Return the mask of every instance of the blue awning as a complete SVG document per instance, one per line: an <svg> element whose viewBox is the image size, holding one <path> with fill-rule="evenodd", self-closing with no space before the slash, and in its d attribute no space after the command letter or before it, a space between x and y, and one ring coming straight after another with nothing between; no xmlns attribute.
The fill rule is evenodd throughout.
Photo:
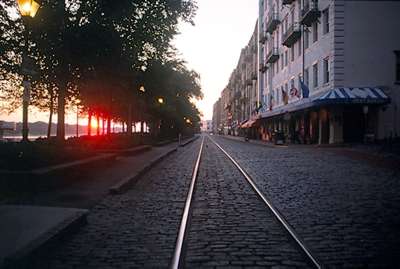
<svg viewBox="0 0 400 269"><path fill-rule="evenodd" d="M386 104L390 102L390 98L384 93L382 89L378 88L365 87L359 88L335 88L308 98L304 98L286 105L277 107L271 110L261 113L261 118L268 118L306 109L308 108L319 107L324 105L345 104L371 104L369 105L377 104Z"/></svg>
<svg viewBox="0 0 400 269"><path fill-rule="evenodd" d="M319 97L314 100L315 103L320 104L384 104L390 101L389 97L379 88L363 87L365 88L337 88L330 90L326 93Z"/></svg>

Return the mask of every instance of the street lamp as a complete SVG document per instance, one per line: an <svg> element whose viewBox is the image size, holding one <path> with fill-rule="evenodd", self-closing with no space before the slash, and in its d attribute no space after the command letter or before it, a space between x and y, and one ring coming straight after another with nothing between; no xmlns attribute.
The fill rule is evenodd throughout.
<svg viewBox="0 0 400 269"><path fill-rule="evenodd" d="M28 16L32 18L34 18L40 6L40 4L33 0L17 0L17 2L20 12L23 17L27 17Z"/></svg>
<svg viewBox="0 0 400 269"><path fill-rule="evenodd" d="M23 115L22 138L23 141L28 141L28 131L29 133L28 124L28 110L30 95L30 88L31 86L29 81L28 74L33 72L27 66L29 61L27 55L28 57L28 52L29 48L28 43L28 36L29 32L27 29L29 25L28 18L34 18L40 6L36 1L32 0L16 0L25 26L25 45L23 57L22 70L24 75L23 84L24 89L23 100Z"/></svg>
<svg viewBox="0 0 400 269"><path fill-rule="evenodd" d="M144 130L143 116L144 104L144 99L143 101L144 96L141 96L143 97L139 99L140 123L140 130L141 136L142 134L143 136ZM146 91L145 87L142 85L141 85L138 90L140 95L144 95ZM140 135L140 139L142 139L142 136L141 137ZM143 140L139 141L142 142L142 141Z"/></svg>
<svg viewBox="0 0 400 269"><path fill-rule="evenodd" d="M163 104L164 103L164 99L161 97L159 97L157 101L158 101L159 104Z"/></svg>

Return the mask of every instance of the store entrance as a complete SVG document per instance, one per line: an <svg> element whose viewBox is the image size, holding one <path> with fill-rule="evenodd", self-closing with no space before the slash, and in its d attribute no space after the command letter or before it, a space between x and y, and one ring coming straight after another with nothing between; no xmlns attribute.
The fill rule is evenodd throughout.
<svg viewBox="0 0 400 269"><path fill-rule="evenodd" d="M365 120L363 112L361 106L354 106L356 107L350 106L352 107L345 107L343 115L343 139L345 143L356 143L363 142L364 138L365 130Z"/></svg>

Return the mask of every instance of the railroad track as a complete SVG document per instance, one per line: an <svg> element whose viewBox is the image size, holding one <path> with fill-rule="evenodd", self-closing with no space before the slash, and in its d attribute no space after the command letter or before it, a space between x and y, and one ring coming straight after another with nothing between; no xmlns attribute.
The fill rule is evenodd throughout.
<svg viewBox="0 0 400 269"><path fill-rule="evenodd" d="M249 175L230 154L226 151L214 140L208 136L203 136L199 152L195 164L189 189L186 200L179 231L177 238L171 266L172 269L184 268L185 249L188 232L190 230L191 212L193 206L194 194L201 164L205 141L207 139L217 147L231 162L237 169L246 181L251 187L258 199L261 200L264 205L266 210L270 212L280 225L284 231L298 248L308 265L312 266L314 268L323 268L323 266L291 226L274 206L270 200L263 194Z"/></svg>

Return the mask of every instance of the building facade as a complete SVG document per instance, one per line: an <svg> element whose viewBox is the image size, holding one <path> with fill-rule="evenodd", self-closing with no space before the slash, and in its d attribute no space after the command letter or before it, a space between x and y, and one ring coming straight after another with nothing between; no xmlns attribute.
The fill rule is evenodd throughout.
<svg viewBox="0 0 400 269"><path fill-rule="evenodd" d="M400 136L400 37L393 29L400 29L400 1L314 0L259 0L259 13L258 22L248 45L242 50L238 64L232 74L228 84L221 95L220 123L224 134L240 135L252 133L254 137L272 141L277 133L283 134L287 142L324 144L362 142L388 139Z"/></svg>
<svg viewBox="0 0 400 269"><path fill-rule="evenodd" d="M214 103L213 110L213 116L212 121L213 127L212 129L213 133L218 134L222 134L223 132L223 128L221 118L221 112L222 108L221 101L221 97Z"/></svg>
<svg viewBox="0 0 400 269"><path fill-rule="evenodd" d="M233 135L239 135L241 131L241 126L256 114L256 110L258 105L259 96L257 63L258 65L258 36L258 24L256 23L253 33L247 45L241 51L238 63L231 75L228 83L225 89L222 91L220 99L214 104L214 113L213 117L215 120L219 119L219 132L221 133ZM218 102L221 109L222 110L218 110Z"/></svg>
<svg viewBox="0 0 400 269"><path fill-rule="evenodd" d="M213 121L211 120L205 120L201 121L201 132L205 132L209 133L213 132Z"/></svg>
<svg viewBox="0 0 400 269"><path fill-rule="evenodd" d="M263 94L263 103L267 109L262 115L262 137L269 141L277 131L284 132L289 141L301 143L328 143L361 142L367 140L378 140L399 135L399 87L396 75L396 62L399 56L395 53L400 49L400 37L393 35L392 29L399 29L400 23L396 14L400 14L400 3L391 1L297 0L262 0L260 4L260 56L260 84Z"/></svg>

